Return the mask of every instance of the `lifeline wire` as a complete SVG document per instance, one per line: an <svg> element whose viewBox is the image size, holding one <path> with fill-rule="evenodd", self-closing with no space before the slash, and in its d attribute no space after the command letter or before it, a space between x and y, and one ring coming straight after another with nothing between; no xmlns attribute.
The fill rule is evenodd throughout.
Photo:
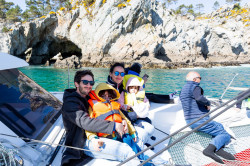
<svg viewBox="0 0 250 166"><path fill-rule="evenodd" d="M9 137L18 138L29 141L31 141L44 144L51 145L59 146L67 148L76 149L74 150L89 151L96 152L112 156L117 156L118 158L122 158L122 156L114 155L108 153L104 153L99 151L89 150L81 148L70 146L58 144L52 143L47 142L33 139L22 137L12 135L1 133L0 134L1 135ZM151 162L151 161L148 163L158 164L160 163ZM136 160L138 160L142 162L145 160L139 160L137 157Z"/></svg>

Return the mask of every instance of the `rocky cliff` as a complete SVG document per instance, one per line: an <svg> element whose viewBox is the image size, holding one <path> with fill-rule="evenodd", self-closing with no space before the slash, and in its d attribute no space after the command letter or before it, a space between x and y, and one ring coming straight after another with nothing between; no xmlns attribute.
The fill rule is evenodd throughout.
<svg viewBox="0 0 250 166"><path fill-rule="evenodd" d="M250 4L246 5L239 10L235 11L232 6L226 6L213 13L199 17L195 17L191 15L184 16L174 15L170 11L160 4L156 4L149 0L128 0L124 2L96 0L94 4L88 6L80 1L76 0L72 2L73 10L69 11L62 9L55 13L53 12L46 16L36 19L32 22L20 23L10 25L11 31L7 33L1 33L0 40L0 51L9 53L23 58L31 64L45 64L47 61L54 62L51 58L60 53L61 58L56 60L55 66L64 68L69 64L76 64L75 67L88 66L106 66L115 61L121 61L127 63L137 61L149 68L169 68L197 66L226 65L244 63L250 63Z"/></svg>

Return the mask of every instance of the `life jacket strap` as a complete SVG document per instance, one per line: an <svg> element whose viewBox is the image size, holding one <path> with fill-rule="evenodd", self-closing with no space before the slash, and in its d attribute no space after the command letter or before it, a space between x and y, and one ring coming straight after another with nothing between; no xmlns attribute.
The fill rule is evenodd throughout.
<svg viewBox="0 0 250 166"><path fill-rule="evenodd" d="M136 100L139 101L144 101L144 98L138 97L136 97Z"/></svg>
<svg viewBox="0 0 250 166"><path fill-rule="evenodd" d="M111 103L109 102L111 101L107 100L101 103L107 104L105 103Z"/></svg>
<svg viewBox="0 0 250 166"><path fill-rule="evenodd" d="M120 114L119 110L112 110L108 112L97 117L95 118L98 119L104 120L109 116L115 114Z"/></svg>

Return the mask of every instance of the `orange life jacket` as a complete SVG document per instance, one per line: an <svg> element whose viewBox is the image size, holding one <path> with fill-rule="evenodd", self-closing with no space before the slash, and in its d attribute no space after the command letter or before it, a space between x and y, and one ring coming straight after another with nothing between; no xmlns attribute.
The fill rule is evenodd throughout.
<svg viewBox="0 0 250 166"><path fill-rule="evenodd" d="M98 95L97 97L94 91L91 91L91 92L89 95L91 99L88 100L89 103L92 109L93 113L94 114L92 114L94 118L99 119L105 120L112 121L120 123L122 123L122 118L119 111L120 109L120 104L117 102L110 100L112 101L106 102L108 101L103 102L99 100ZM109 134L102 133L98 133L96 134L100 137L104 137L108 135Z"/></svg>

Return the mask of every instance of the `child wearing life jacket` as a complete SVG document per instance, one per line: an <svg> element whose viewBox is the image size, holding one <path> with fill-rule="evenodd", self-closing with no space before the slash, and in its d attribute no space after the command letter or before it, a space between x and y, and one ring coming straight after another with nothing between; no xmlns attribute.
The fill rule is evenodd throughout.
<svg viewBox="0 0 250 166"><path fill-rule="evenodd" d="M126 73L126 74L130 75L134 75L139 77L143 79L144 82L143 87L144 88L145 88L145 84L147 81L149 76L146 74L142 77L140 77L141 70L142 66L140 63L136 62L130 67L125 69Z"/></svg>
<svg viewBox="0 0 250 166"><path fill-rule="evenodd" d="M125 131L123 132L125 133L121 138L119 134L118 133L114 133L110 135L103 133L95 133L87 131L86 130L87 139L91 140L94 139L98 139L99 137L103 137L107 138L112 139L126 143L132 148L135 153L137 153L141 151L140 147L135 143L137 140L136 134L136 130L135 129L131 123L124 115L120 110L120 105L118 102L114 101L120 97L120 96L119 92L114 88L110 85L105 83L100 83L93 92L93 89L89 94L90 98L88 101L90 105L89 110L89 114L91 118L95 118L105 120L113 121L119 123L123 123ZM149 156L142 154L137 157L142 160L146 160ZM103 142L98 145L102 146ZM126 121L127 125L122 121ZM96 148L97 152L100 148Z"/></svg>
<svg viewBox="0 0 250 166"><path fill-rule="evenodd" d="M139 126L140 130L144 129L143 130L146 135L147 140L142 140L146 143L151 136L153 137L151 139L155 140L155 137L152 136L154 131L154 127L151 123L151 120L148 118L150 105L148 100L145 95L145 91L144 91L142 86L144 82L143 79L137 76L129 74L130 75L125 75L124 79L123 80L123 85L125 88L120 97L118 101L121 105L123 112L128 118L136 128L137 131ZM149 147L149 144L145 144Z"/></svg>

